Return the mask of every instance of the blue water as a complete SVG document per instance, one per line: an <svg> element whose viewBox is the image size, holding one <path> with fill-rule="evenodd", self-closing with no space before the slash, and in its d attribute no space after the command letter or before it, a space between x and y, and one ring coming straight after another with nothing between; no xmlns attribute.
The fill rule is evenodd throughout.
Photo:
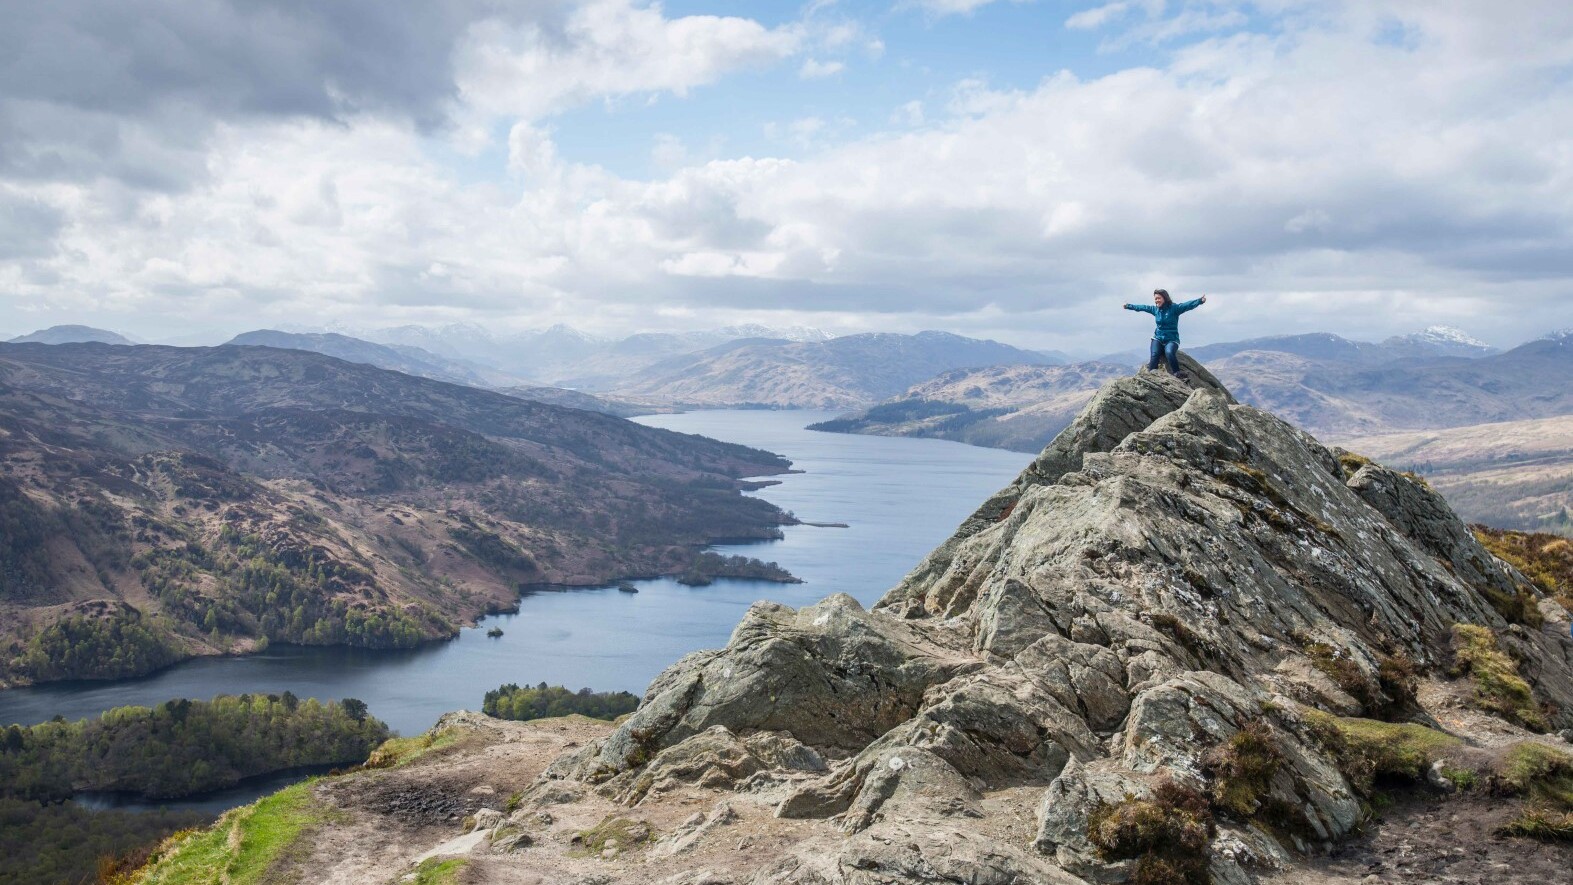
<svg viewBox="0 0 1573 885"><path fill-rule="evenodd" d="M394 729L405 735L423 732L446 710L479 709L485 692L507 682L552 684L641 693L655 675L689 651L722 646L751 602L765 598L798 607L842 591L869 605L878 599L981 502L1024 468L1032 456L938 441L817 433L802 428L832 415L820 412L739 410L645 417L642 423L764 448L787 456L799 471L756 493L808 522L847 523L849 528L786 527L783 540L715 548L776 561L807 583L795 585L729 580L694 589L667 579L637 581L638 595L603 589L532 593L522 598L519 613L491 617L453 640L403 652L276 646L256 656L195 659L141 679L112 682L66 683L0 691L0 723L36 724L59 714L69 720L93 716L118 705L153 705L177 697L204 699L220 694L292 692L301 698L359 698ZM505 632L499 639L484 635L494 625Z"/></svg>

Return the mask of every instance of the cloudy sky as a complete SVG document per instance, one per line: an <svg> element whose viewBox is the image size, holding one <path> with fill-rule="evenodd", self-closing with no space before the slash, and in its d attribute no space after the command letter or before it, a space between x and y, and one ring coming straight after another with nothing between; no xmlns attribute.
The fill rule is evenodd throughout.
<svg viewBox="0 0 1573 885"><path fill-rule="evenodd" d="M564 322L602 334L755 322L849 331L938 329L1081 353L1141 342L1148 330L1117 306L1163 284L1180 297L1214 296L1186 327L1191 343L1319 329L1369 339L1445 322L1506 346L1573 322L1573 5L1563 0L1129 0L1096 4L1034 0L832 0L734 3L694 0L476 0L399 4L365 0L54 0L10 6L0 40L0 337L64 321L104 326L149 340L199 340L264 326L368 327L459 322L518 329Z"/></svg>

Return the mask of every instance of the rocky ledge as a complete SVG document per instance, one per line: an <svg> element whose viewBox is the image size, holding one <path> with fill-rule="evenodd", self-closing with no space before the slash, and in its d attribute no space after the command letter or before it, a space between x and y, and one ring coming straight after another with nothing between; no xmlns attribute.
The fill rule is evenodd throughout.
<svg viewBox="0 0 1573 885"><path fill-rule="evenodd" d="M492 779L520 784L467 819L483 835L457 839L454 823L434 823L397 858L409 864L423 838L464 856L470 881L734 883L1232 883L1401 877L1402 863L1340 871L1325 856L1369 831L1384 791L1399 789L1408 799L1468 794L1460 808L1498 810L1502 833L1573 834L1573 756L1558 731L1573 728L1573 650L1567 612L1486 551L1425 483L1323 445L1275 416L1237 403L1201 366L1188 362L1191 384L1149 372L1109 383L1014 483L997 494L870 611L840 593L799 611L767 602L753 605L724 649L687 655L652 683L639 710L613 727L592 728L521 768L479 734L531 728L452 718L447 734L470 734L468 755L422 761L434 772L491 764ZM389 772L367 772L317 786L318 801L375 822L353 798ZM1544 868L1515 867L1494 855L1489 881L1543 881ZM388 865L361 871L337 857L334 881L386 881ZM1547 864L1566 870L1573 854L1557 847Z"/></svg>

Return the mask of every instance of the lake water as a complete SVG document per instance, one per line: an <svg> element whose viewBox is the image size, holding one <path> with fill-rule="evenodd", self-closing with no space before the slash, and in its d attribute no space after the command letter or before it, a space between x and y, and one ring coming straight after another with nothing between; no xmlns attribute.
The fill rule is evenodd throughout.
<svg viewBox="0 0 1573 885"><path fill-rule="evenodd" d="M292 692L301 698L359 698L395 730L406 735L424 732L443 711L480 708L484 693L506 682L557 684L641 693L655 675L689 651L722 646L751 602L766 598L798 607L841 591L870 606L982 502L1029 463L1032 456L938 441L809 432L804 426L833 416L822 412L737 410L649 416L642 423L768 449L790 458L799 471L756 493L806 521L849 524L847 528L786 527L783 540L715 548L776 561L807 583L795 585L729 580L694 589L666 579L633 582L641 592L631 595L611 588L533 593L522 598L519 613L491 617L453 640L402 652L276 645L256 656L195 659L141 679L112 682L59 683L0 692L0 723L34 724L60 714L69 720L93 716L118 705L154 705L173 698L207 699L217 694ZM505 632L499 639L484 635L494 625Z"/></svg>

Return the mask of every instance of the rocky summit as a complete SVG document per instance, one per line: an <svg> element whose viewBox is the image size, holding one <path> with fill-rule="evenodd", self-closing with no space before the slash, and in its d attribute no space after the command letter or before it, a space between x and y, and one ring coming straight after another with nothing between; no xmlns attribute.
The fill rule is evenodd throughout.
<svg viewBox="0 0 1573 885"><path fill-rule="evenodd" d="M613 726L576 718L520 724L455 713L419 742L426 755L316 783L311 792L323 818L276 872L316 881L383 882L451 858L465 881L619 883L971 883L1206 883L1378 881L1548 881L1565 874L1573 852L1519 836L1567 837L1573 822L1573 722L1573 654L1568 612L1487 550L1425 483L1321 443L1271 414L1238 403L1202 366L1187 361L1190 383L1152 372L1110 381L1016 481L991 499L870 611L841 593L801 610L757 602L723 649L689 654L652 682L639 709ZM1478 845L1410 828L1400 845L1381 823L1412 808L1425 825L1463 833L1486 820ZM177 841L144 874L152 882L184 854ZM220 821L234 844L243 813Z"/></svg>

